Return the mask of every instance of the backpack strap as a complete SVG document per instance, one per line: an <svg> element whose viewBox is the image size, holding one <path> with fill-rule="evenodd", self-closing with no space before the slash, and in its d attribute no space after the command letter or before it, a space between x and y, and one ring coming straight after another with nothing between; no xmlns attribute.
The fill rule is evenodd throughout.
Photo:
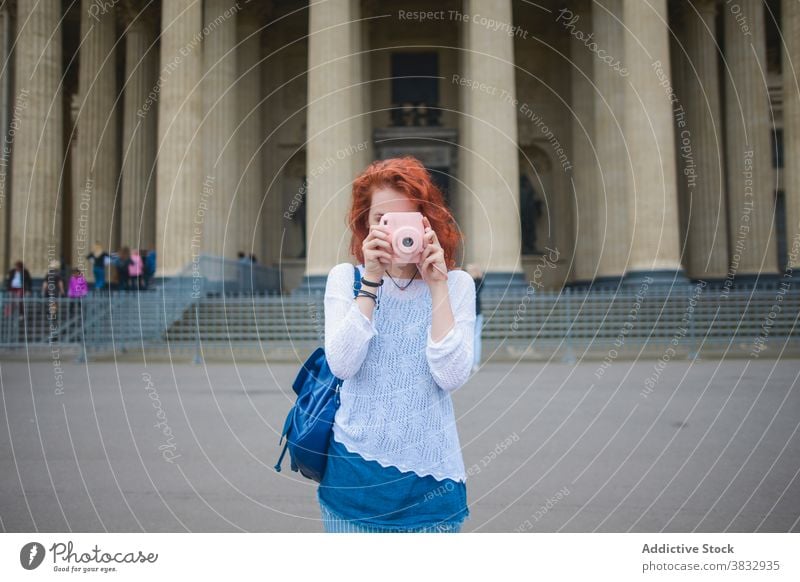
<svg viewBox="0 0 800 582"><path fill-rule="evenodd" d="M283 449L281 453L278 461L274 468L277 472L281 472L281 467L282 461L286 453L288 445L288 439L287 441L284 445Z"/></svg>
<svg viewBox="0 0 800 582"><path fill-rule="evenodd" d="M359 270L357 265L354 265L354 287L353 285L354 292L354 296L357 296L358 292L361 288L361 278Z"/></svg>

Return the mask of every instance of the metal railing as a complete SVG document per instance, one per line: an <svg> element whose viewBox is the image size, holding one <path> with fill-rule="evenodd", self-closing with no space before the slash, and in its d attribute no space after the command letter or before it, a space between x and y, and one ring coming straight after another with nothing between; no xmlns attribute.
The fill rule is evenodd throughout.
<svg viewBox="0 0 800 582"><path fill-rule="evenodd" d="M276 268L251 263L247 261L232 260L210 255L201 254L195 261L186 266L179 278L194 281L198 279L203 279L203 291L208 294L279 294L281 290L280 271Z"/></svg>
<svg viewBox="0 0 800 582"><path fill-rule="evenodd" d="M164 279L156 279L150 289L120 291L107 289L91 293L81 298L47 297L26 296L21 298L0 292L0 349L38 348L55 344L66 347L77 346L80 359L84 359L88 351L124 351L129 347L138 345L143 347L162 344L169 340L168 329L188 314L196 314L196 305L205 297L232 294L239 296L276 293L279 289L280 277L277 269L206 255L199 255L196 260L185 267L178 275Z"/></svg>
<svg viewBox="0 0 800 582"><path fill-rule="evenodd" d="M749 344L754 351L771 342L799 343L800 292L789 288L718 290L687 286L666 290L654 287L613 292L605 290L584 291L565 289L560 292L482 293L482 309L484 317L483 339L507 344L561 347L671 345L694 353L701 347L734 343ZM86 349L117 350L137 345L193 348L200 344L287 345L298 342L322 343L324 336L323 296L317 295L296 295L208 296L207 289L220 289L220 285L208 285L204 278L177 278L153 292L94 294L80 300L32 298L18 299L0 298L0 348L45 345L56 340L61 344L82 344Z"/></svg>

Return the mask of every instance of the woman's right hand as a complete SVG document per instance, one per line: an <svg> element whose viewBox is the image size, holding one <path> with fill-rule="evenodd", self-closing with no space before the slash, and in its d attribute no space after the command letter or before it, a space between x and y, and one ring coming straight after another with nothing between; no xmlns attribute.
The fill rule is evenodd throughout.
<svg viewBox="0 0 800 582"><path fill-rule="evenodd" d="M392 259L388 228L379 224L374 225L370 225L370 230L362 245L362 251L364 256L365 276L370 280L377 282L382 278Z"/></svg>

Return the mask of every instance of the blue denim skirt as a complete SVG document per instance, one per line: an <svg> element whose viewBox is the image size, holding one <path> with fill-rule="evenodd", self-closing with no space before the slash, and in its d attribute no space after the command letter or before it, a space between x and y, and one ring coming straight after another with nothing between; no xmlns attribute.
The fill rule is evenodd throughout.
<svg viewBox="0 0 800 582"><path fill-rule="evenodd" d="M411 471L401 471L395 467L384 467L376 461L366 459L356 453L348 451L344 445L335 439L331 430L326 470L317 492L325 532L459 532L463 521L469 518L465 483L450 479L438 480L432 476L421 477Z"/></svg>

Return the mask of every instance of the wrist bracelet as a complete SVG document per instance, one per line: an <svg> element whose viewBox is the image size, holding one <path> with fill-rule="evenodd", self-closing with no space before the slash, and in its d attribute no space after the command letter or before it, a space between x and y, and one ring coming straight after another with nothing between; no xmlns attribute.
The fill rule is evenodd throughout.
<svg viewBox="0 0 800 582"><path fill-rule="evenodd" d="M379 309L379 301L376 295L372 293L365 291L361 290L356 297L368 297L372 299L375 305L375 309Z"/></svg>
<svg viewBox="0 0 800 582"><path fill-rule="evenodd" d="M373 298L373 299L377 299L377 295L368 291L361 289L359 291L357 296L367 296Z"/></svg>
<svg viewBox="0 0 800 582"><path fill-rule="evenodd" d="M378 283L370 281L362 277L361 279L361 283L368 286L373 287L378 287L382 285L383 285L384 280L382 278Z"/></svg>

